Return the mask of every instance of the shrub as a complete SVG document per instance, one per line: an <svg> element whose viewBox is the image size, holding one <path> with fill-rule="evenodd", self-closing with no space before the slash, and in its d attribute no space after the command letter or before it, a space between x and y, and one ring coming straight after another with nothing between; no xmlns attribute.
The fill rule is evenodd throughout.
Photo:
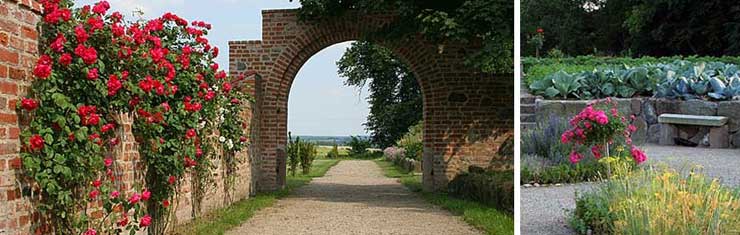
<svg viewBox="0 0 740 235"><path fill-rule="evenodd" d="M525 184L530 184L535 183L542 184L575 183L591 181L597 181L604 178L604 173L606 169L605 165L594 160L590 159L586 159L578 164L562 163L553 164L544 159L533 159L537 162L533 163L530 159L535 156L529 155L523 155L522 165L520 170L521 176L520 183Z"/></svg>
<svg viewBox="0 0 740 235"><path fill-rule="evenodd" d="M547 123L542 124L540 123L534 128L525 132L522 136L521 147L524 154L536 155L547 159L551 162L557 164L569 162L567 157L570 149L570 146L561 142L560 139L561 134L568 129L568 124L566 120L557 116L550 116Z"/></svg>
<svg viewBox="0 0 740 235"><path fill-rule="evenodd" d="M577 196L575 209L570 223L580 234L586 234L590 231L594 234L725 234L740 231L740 192L721 186L718 180L710 180L693 170L687 174L681 174L672 169L655 170L651 169L634 172L626 177L611 180L592 191Z"/></svg>
<svg viewBox="0 0 740 235"><path fill-rule="evenodd" d="M402 148L395 147L391 146L393 147L387 147L387 148L383 150L384 158L389 161L394 162L398 159L403 158L405 153L404 154L405 150Z"/></svg>
<svg viewBox="0 0 740 235"><path fill-rule="evenodd" d="M416 160L421 160L423 148L423 122L419 122L419 123L409 128L409 131L398 141L397 145L405 150L404 154L405 158L408 158Z"/></svg>
<svg viewBox="0 0 740 235"><path fill-rule="evenodd" d="M293 139L290 132L288 134L288 141L289 141L285 151L287 156L288 164L288 170L292 176L295 176L298 166L300 163L300 145L301 141L299 136L294 141Z"/></svg>
<svg viewBox="0 0 740 235"><path fill-rule="evenodd" d="M43 10L39 30L38 59L32 72L35 79L29 81L28 96L18 100L24 130L19 135L23 173L32 181L39 200L34 220L41 217L51 231L61 234L102 233L109 234L146 229L149 234L163 234L167 229L170 200L176 198L181 179L189 173L196 178L209 174L199 174L210 170L212 155L216 150L212 136L216 129L223 134L217 139L230 144L220 149L233 154L245 145L241 117L225 115L239 112L240 103L247 100L234 86L241 82L228 77L214 61L220 52L205 39L212 25L198 21L189 22L170 12L151 20L126 20L120 12L109 12L110 4L104 0L90 6L76 7L71 0L40 0ZM130 131L138 145L137 149L141 162L137 166L142 172L123 188L118 187L120 178L114 174L120 167L111 152L121 143L123 129L122 116L131 117ZM97 216L88 216L94 208Z"/></svg>
<svg viewBox="0 0 740 235"><path fill-rule="evenodd" d="M629 147L631 156L636 164L640 164L646 160L645 153L632 144L631 138L631 134L636 131L636 127L628 122L627 118L620 116L615 102L608 98L604 100L598 100L590 103L577 115L569 122L572 128L562 133L561 142L571 144L572 150L569 159L573 164L577 163L583 159L584 155L579 152L585 148L589 149L594 158L599 159L604 155L606 161L613 161L611 157L620 157L621 151L614 155L610 155L610 144L621 148L623 144ZM631 120L636 119L632 115Z"/></svg>
<svg viewBox="0 0 740 235"><path fill-rule="evenodd" d="M368 148L370 148L371 144L369 140L362 138L358 136L351 136L351 138L348 144L350 147L349 155L352 156L356 156L363 155L368 152Z"/></svg>
<svg viewBox="0 0 740 235"><path fill-rule="evenodd" d="M310 169L317 152L315 144L301 140L300 137L296 137L295 141L293 141L290 131L289 134L289 142L286 148L286 153L288 160L289 171L294 177L299 165L304 175L310 173Z"/></svg>
<svg viewBox="0 0 740 235"><path fill-rule="evenodd" d="M334 143L331 150L326 154L326 158L331 159L335 159L340 157L339 154L338 145L335 143Z"/></svg>
<svg viewBox="0 0 740 235"><path fill-rule="evenodd" d="M448 185L448 192L453 196L476 201L485 204L504 210L511 212L514 210L514 176L513 171L486 171L479 167L471 166L469 172L456 176Z"/></svg>
<svg viewBox="0 0 740 235"><path fill-rule="evenodd" d="M306 142L298 142L299 155L302 172L305 175L309 174L310 172L311 167L316 155L317 149L316 151L316 146L314 143Z"/></svg>

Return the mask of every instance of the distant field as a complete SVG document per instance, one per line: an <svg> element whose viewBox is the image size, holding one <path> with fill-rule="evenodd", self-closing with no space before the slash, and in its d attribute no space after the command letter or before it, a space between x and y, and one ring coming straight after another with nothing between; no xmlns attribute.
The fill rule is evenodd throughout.
<svg viewBox="0 0 740 235"><path fill-rule="evenodd" d="M341 146L346 144L351 140L351 136L317 136L305 135L302 135L298 136L294 136L294 138L299 137L302 141L306 141L310 142L315 143L318 145L322 145L329 146L336 144ZM366 136L358 136L362 139L367 139L370 137Z"/></svg>
<svg viewBox="0 0 740 235"><path fill-rule="evenodd" d="M320 145L318 146L317 147L317 158L325 158L328 152L330 152L332 150L332 146L326 145ZM338 146L339 154L341 156L347 156L350 148L349 146Z"/></svg>

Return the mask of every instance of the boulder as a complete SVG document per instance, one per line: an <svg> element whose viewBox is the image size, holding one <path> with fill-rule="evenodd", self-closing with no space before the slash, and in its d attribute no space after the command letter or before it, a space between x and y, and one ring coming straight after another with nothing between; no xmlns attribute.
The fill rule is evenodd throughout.
<svg viewBox="0 0 740 235"><path fill-rule="evenodd" d="M658 123L658 116L653 106L652 102L643 102L642 107L642 113L641 115L648 124L652 125Z"/></svg>

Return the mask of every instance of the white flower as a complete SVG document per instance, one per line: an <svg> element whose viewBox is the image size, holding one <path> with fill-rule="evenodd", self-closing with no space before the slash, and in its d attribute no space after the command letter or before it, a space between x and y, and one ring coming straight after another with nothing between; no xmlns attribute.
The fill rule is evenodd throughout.
<svg viewBox="0 0 740 235"><path fill-rule="evenodd" d="M220 137L219 138L219 142L223 142L222 143L226 141L226 138L222 136Z"/></svg>
<svg viewBox="0 0 740 235"><path fill-rule="evenodd" d="M234 146L232 140L228 140L227 142L227 146L229 150L233 148Z"/></svg>

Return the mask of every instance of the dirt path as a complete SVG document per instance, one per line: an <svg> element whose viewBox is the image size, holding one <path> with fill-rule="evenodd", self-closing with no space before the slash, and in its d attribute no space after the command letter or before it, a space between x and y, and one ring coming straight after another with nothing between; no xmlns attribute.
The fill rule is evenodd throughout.
<svg viewBox="0 0 740 235"><path fill-rule="evenodd" d="M309 184L296 190L292 196L280 200L272 207L261 210L252 218L227 234L396 234L480 234L480 232L464 223L460 218L430 204L408 190L394 179L383 176L380 168L373 161L342 161L326 173L325 177L316 178Z"/></svg>

